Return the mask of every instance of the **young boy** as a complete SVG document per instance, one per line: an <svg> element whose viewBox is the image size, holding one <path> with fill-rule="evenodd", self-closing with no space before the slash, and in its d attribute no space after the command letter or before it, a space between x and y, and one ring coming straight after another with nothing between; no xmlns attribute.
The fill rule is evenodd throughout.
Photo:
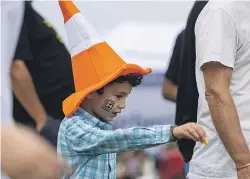
<svg viewBox="0 0 250 179"><path fill-rule="evenodd" d="M73 170L71 174L65 174L63 178L80 179L116 179L116 152L132 150L139 150L170 142L174 142L178 139L187 138L197 141L202 141L205 137L205 132L201 127L193 123L180 126L161 125L150 127L136 127L125 129L112 130L112 126L111 121L126 107L125 102L133 87L137 86L142 82L143 76L151 72L151 69L143 69L137 65L125 63L113 50L105 41L100 40L93 28L82 15L71 1L58 1L64 17L65 26L67 31L70 49L72 57L72 65L76 92L67 98L63 103L63 110L66 117L62 122L59 131L57 149L59 155L65 159Z"/></svg>

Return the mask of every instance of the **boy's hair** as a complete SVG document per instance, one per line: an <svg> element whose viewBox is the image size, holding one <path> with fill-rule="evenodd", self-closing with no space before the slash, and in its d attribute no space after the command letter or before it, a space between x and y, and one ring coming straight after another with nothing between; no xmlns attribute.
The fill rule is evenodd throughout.
<svg viewBox="0 0 250 179"><path fill-rule="evenodd" d="M99 95L103 94L104 88L104 87L114 83L121 83L128 82L132 87L136 87L136 86L140 85L143 79L143 75L139 74L127 74L129 75L121 76L119 77L114 80L103 87L99 89L96 91Z"/></svg>

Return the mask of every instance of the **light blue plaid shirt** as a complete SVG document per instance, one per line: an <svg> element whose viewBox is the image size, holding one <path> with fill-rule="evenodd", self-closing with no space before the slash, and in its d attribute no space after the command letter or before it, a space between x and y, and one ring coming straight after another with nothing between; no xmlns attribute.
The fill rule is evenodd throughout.
<svg viewBox="0 0 250 179"><path fill-rule="evenodd" d="M69 118L65 118L62 122L59 129L57 149L58 155L64 158L69 165L73 169L73 173L64 175L64 179L116 179L116 153L121 151L140 150L169 142L170 136L170 125L161 125L150 127L136 127L125 129L112 130L112 125L109 123L103 122L88 113L80 108Z"/></svg>

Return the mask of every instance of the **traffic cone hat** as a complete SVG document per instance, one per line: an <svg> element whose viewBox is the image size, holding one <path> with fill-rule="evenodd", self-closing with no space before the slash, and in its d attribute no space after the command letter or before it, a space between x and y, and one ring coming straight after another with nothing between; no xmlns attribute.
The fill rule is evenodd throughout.
<svg viewBox="0 0 250 179"><path fill-rule="evenodd" d="M151 68L144 69L139 66L135 64L127 64L100 36L94 28L86 19L72 1L67 1L59 0L59 4L64 18L64 22L67 34L68 40L69 50L71 54L72 60L72 66L74 81L75 89L75 93L72 94L63 101L63 111L66 117L71 116L79 107L82 102L86 96L92 92L97 90L103 87L120 76L125 75L132 74L130 73L145 75L151 72Z"/></svg>

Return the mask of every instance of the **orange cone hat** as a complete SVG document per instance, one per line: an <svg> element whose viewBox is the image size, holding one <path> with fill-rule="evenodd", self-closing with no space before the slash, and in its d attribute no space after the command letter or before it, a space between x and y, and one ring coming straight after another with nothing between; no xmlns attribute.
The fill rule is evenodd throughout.
<svg viewBox="0 0 250 179"><path fill-rule="evenodd" d="M145 75L151 72L151 69L143 69L139 66L135 64L127 64L105 41L101 39L97 32L93 27L80 12L73 3L72 1L64 1L59 0L59 4L64 18L64 22L68 38L69 48L72 58L72 67L74 79L74 83L76 92L71 95L63 101L63 110L66 117L68 117L79 108L79 106L86 96L92 92L97 90L101 88L112 81L120 76L125 75L132 73Z"/></svg>

